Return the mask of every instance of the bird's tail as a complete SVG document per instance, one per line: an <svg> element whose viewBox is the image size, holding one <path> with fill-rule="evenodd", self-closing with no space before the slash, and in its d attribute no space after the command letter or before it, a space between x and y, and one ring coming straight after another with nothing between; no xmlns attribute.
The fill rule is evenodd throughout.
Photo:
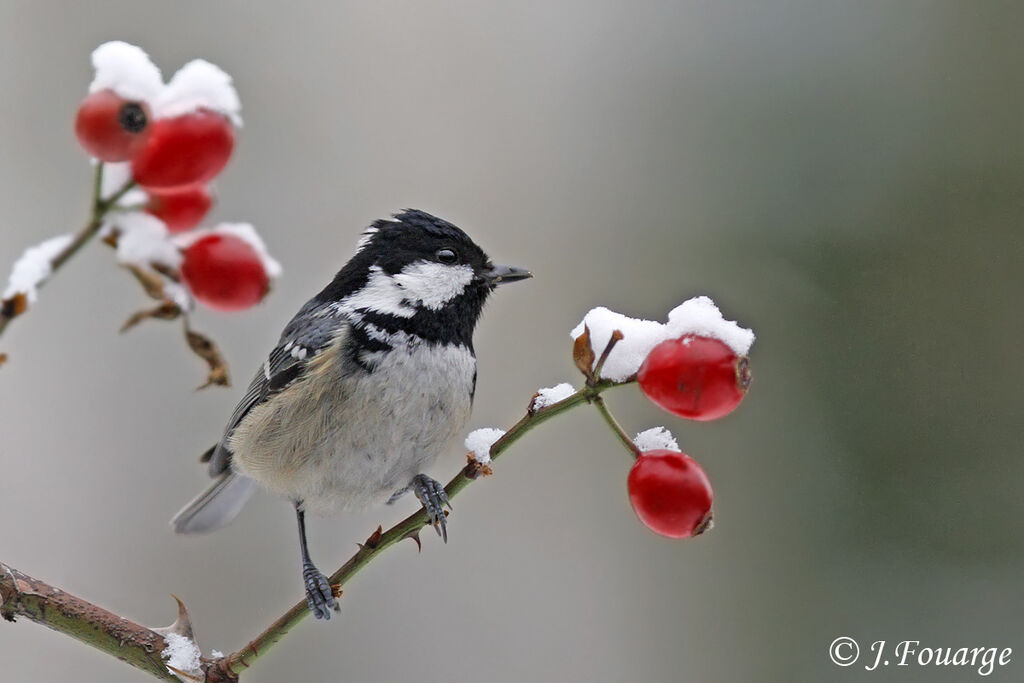
<svg viewBox="0 0 1024 683"><path fill-rule="evenodd" d="M235 518L256 489L256 485L253 480L239 474L229 471L220 475L215 482L178 512L171 521L171 525L175 532L181 534L190 534L208 532L224 526Z"/></svg>

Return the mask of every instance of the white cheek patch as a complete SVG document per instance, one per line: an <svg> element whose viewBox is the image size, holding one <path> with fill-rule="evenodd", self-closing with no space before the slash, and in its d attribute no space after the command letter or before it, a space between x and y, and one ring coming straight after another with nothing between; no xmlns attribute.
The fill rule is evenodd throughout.
<svg viewBox="0 0 1024 683"><path fill-rule="evenodd" d="M394 280L401 286L406 300L414 304L420 304L430 310L438 310L463 293L474 277L473 268L468 265L448 265L424 261L419 261L405 267L402 271L394 276Z"/></svg>
<svg viewBox="0 0 1024 683"><path fill-rule="evenodd" d="M367 284L338 303L338 308L343 311L350 312L360 310L372 311L405 318L409 318L415 315L415 309L406 303L407 293L396 283L395 279L386 275L379 266L372 266Z"/></svg>

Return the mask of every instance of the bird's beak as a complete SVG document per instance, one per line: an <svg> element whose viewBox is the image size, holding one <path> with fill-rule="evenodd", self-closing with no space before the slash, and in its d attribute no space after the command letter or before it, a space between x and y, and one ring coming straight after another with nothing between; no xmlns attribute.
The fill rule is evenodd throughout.
<svg viewBox="0 0 1024 683"><path fill-rule="evenodd" d="M504 283L517 281L533 277L532 273L525 269L513 266L501 265L495 265L482 273L482 276L489 285L494 286Z"/></svg>

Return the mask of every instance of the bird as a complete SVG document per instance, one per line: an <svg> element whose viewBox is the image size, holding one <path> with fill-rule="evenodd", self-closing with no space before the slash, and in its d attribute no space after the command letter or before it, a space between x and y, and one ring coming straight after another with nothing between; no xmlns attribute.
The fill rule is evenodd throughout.
<svg viewBox="0 0 1024 683"><path fill-rule="evenodd" d="M486 300L497 286L533 277L527 269L495 264L459 226L420 210L408 209L374 222L360 234L355 254L320 292L303 305L287 325L231 415L219 442L201 456L214 482L176 514L170 523L177 534L203 533L222 527L236 517L254 492L261 488L291 501L297 517L305 598L315 618L327 620L339 607L326 578L313 563L307 543L305 513L328 517L381 502L393 503L410 490L419 499L437 533L447 542L446 506L450 506L442 484L422 473L468 423L477 381L473 334Z"/></svg>

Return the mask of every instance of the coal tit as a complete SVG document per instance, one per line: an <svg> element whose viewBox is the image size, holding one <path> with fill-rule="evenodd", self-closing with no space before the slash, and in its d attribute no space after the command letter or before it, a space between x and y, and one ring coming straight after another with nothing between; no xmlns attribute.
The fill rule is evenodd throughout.
<svg viewBox="0 0 1024 683"><path fill-rule="evenodd" d="M215 483L182 509L171 522L175 532L186 534L210 531L231 522L258 486L293 501L297 515L303 576L308 604L317 618L328 618L337 604L325 577L312 563L306 541L304 512L326 515L396 498L411 489L423 505L436 530L447 540L444 488L421 472L467 424L476 384L476 361L471 337L485 301L496 285L531 277L526 269L493 265L483 251L457 226L419 210L406 210L388 220L376 220L362 235L356 253L323 290L304 305L286 327L231 416L221 440L203 456Z"/></svg>

